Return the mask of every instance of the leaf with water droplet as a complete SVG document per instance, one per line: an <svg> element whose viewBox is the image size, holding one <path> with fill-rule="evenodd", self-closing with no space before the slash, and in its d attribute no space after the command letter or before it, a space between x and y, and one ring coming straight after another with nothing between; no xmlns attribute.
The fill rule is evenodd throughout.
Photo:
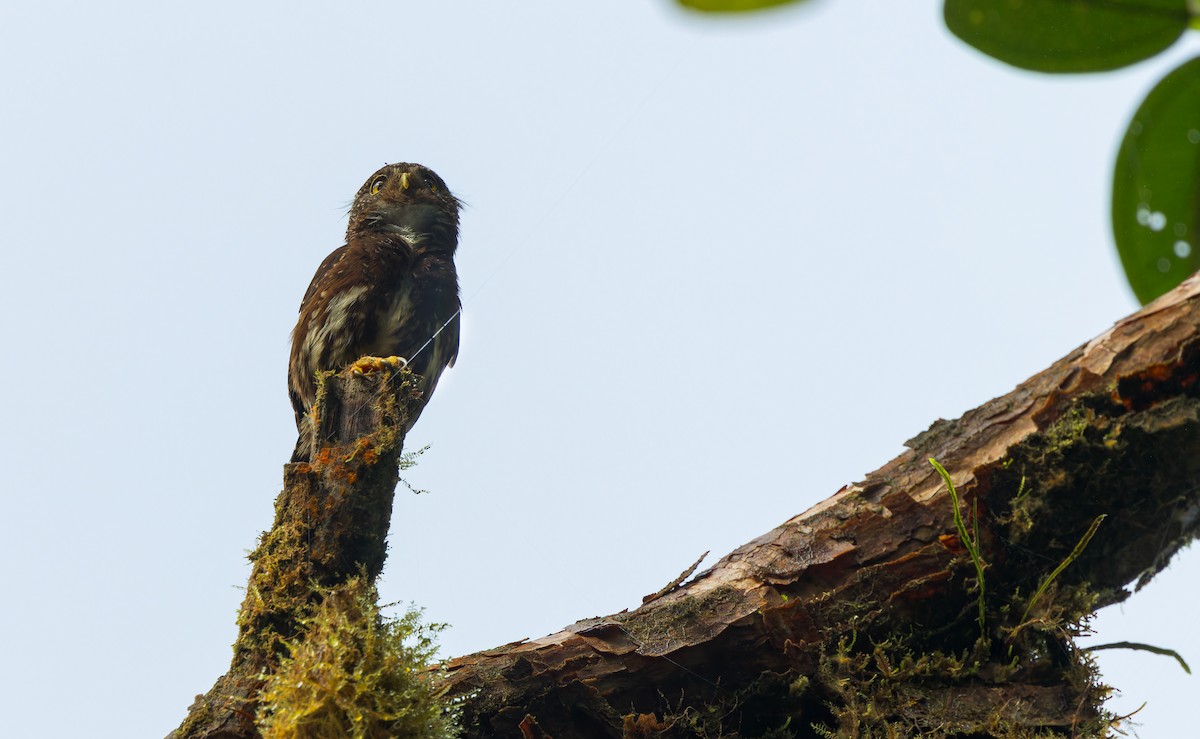
<svg viewBox="0 0 1200 739"><path fill-rule="evenodd" d="M959 38L980 51L1016 67L1042 72L1061 73L1095 72L1120 68L1156 55L1174 43L1189 26L1188 0L945 0L943 11L946 26Z"/></svg>
<svg viewBox="0 0 1200 739"><path fill-rule="evenodd" d="M1150 91L1130 122L1117 156L1113 178L1112 215L1114 238L1129 283L1139 301L1146 303L1171 289L1200 267L1200 250L1193 248L1200 225L1200 139L1190 133L1200 129L1200 56L1173 70Z"/></svg>

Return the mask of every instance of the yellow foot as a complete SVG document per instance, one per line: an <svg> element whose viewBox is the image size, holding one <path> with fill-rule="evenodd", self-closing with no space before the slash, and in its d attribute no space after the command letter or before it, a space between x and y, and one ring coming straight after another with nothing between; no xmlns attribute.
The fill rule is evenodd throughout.
<svg viewBox="0 0 1200 739"><path fill-rule="evenodd" d="M408 364L408 360L400 356L380 357L364 356L359 359L350 366L350 370L355 374L364 374L389 368L393 369L406 367Z"/></svg>

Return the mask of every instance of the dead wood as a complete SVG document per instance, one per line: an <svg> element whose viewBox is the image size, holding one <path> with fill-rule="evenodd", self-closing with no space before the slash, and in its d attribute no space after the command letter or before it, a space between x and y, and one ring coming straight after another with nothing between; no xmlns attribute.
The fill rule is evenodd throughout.
<svg viewBox="0 0 1200 739"><path fill-rule="evenodd" d="M1014 389L953 421L939 421L905 445L910 449L872 474L721 559L714 567L632 611L578 622L555 634L454 659L449 663L452 691L465 699L470 737L773 736L1098 736L1109 724L1091 660L1073 641L1093 610L1129 597L1128 583L1144 584L1196 535L1200 519L1200 280L1195 278L1131 316ZM985 625L977 623L979 587L943 483L927 460L934 456L951 472L986 567ZM1096 535L1034 603L1031 597L1100 515L1108 515ZM930 361L954 362L953 339L932 339Z"/></svg>

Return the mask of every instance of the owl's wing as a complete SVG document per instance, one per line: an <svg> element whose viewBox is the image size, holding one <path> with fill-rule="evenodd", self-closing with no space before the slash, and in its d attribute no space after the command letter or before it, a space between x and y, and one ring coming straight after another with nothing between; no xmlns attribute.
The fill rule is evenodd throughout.
<svg viewBox="0 0 1200 739"><path fill-rule="evenodd" d="M460 325L462 317L462 311L461 300L458 300L457 311L454 318L446 327L443 332L446 337L445 346L449 356L446 366L453 367L455 363L459 349L460 333Z"/></svg>
<svg viewBox="0 0 1200 739"><path fill-rule="evenodd" d="M303 298L300 305L300 311L303 307L314 293L318 284L327 273L345 256L348 246L343 245L332 252L324 259L317 269L312 280L309 285Z"/></svg>
<svg viewBox="0 0 1200 739"><path fill-rule="evenodd" d="M303 428L303 419L307 411L307 407L312 401L312 397L304 392L312 380L305 365L307 361L304 354L307 349L301 336L302 326L299 321L292 334L292 346L288 370L288 378L289 396L293 406L298 427ZM343 245L332 252L321 262L300 303L299 310L303 320L303 315L322 282L335 268L338 263L346 256L348 247ZM297 373L302 374L300 378L296 377Z"/></svg>
<svg viewBox="0 0 1200 739"><path fill-rule="evenodd" d="M456 314L432 339L418 355L410 366L421 378L420 388L426 403L433 394L444 369L454 364L459 350L461 312ZM409 429L416 422L424 408L424 402L417 406L408 421ZM455 297L454 303L456 310L461 311L461 301Z"/></svg>

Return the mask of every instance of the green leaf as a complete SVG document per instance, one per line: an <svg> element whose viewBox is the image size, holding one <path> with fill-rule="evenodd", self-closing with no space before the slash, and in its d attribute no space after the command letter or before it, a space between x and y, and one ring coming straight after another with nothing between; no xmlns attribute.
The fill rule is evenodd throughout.
<svg viewBox="0 0 1200 739"><path fill-rule="evenodd" d="M1117 156L1113 180L1112 214L1114 238L1129 283L1139 301L1146 303L1173 288L1200 267L1200 68L1200 56L1175 69L1155 86L1132 118Z"/></svg>
<svg viewBox="0 0 1200 739"><path fill-rule="evenodd" d="M1094 72L1120 68L1156 55L1174 43L1189 26L1188 0L945 0L944 16L947 27L964 42L989 55L1014 66L1035 71L1059 73Z"/></svg>
<svg viewBox="0 0 1200 739"><path fill-rule="evenodd" d="M695 10L712 13L728 13L754 11L794 3L798 0L678 0L682 6Z"/></svg>

